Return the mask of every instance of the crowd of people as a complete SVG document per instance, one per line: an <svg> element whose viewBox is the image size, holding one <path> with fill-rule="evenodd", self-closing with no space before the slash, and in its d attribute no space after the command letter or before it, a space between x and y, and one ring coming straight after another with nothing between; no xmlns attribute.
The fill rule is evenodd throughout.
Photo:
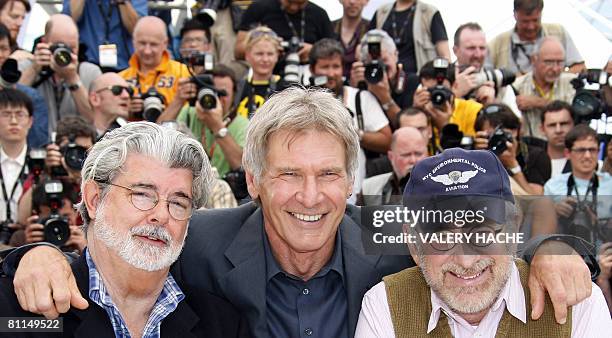
<svg viewBox="0 0 612 338"><path fill-rule="evenodd" d="M603 122L612 110L612 54L607 64L586 66L568 31L559 23L542 23L543 0L514 0L515 27L488 40L480 24L468 21L457 28L450 42L439 8L420 0L396 0L380 7L369 21L361 16L368 0L341 0L343 16L332 23L324 10L308 0L199 0L175 35L165 14L149 9L145 0L64 0L62 14L52 14L30 52L15 43L31 4L26 0L0 0L0 246L5 276L0 281L1 316L62 315L64 332L81 332L95 336L176 336L333 337L492 336L496 334L595 337L612 327L612 144ZM449 199L477 195L504 203L492 203L490 222L527 236L519 248L488 246L492 251L441 253L427 244L400 247L405 255L372 254L363 239L373 230L364 210L400 205L418 210L412 198L421 194Z"/></svg>

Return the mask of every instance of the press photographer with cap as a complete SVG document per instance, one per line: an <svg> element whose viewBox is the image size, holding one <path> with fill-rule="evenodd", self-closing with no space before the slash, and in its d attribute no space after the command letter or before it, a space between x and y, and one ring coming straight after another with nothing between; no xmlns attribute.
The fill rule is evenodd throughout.
<svg viewBox="0 0 612 338"><path fill-rule="evenodd" d="M533 308L527 293L528 279L527 264L516 257L518 211L506 172L498 157L490 151L471 151L455 148L417 162L404 193L404 206L410 210L451 211L462 215L482 213L464 226L456 218L454 223L435 219L420 219L414 227L406 226L404 230L417 238L409 245L411 255L418 266L387 276L365 294L355 337L423 337L427 336L480 337L492 337L498 335L525 337L597 337L612 330L612 322L601 289L590 282L593 290L590 296L568 309L569 320L560 325L555 322L551 303L547 302L543 317L536 321L528 320L527 315ZM462 242L423 240L424 237L446 234L472 236Z"/></svg>

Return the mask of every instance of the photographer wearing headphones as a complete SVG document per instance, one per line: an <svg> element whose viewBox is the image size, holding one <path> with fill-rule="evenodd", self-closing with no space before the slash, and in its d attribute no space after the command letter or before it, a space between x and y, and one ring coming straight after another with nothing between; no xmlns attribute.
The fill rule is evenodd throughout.
<svg viewBox="0 0 612 338"><path fill-rule="evenodd" d="M534 195L541 195L543 191L543 186L550 177L551 173L550 159L544 150L539 147L520 142L520 121L508 106L501 104L493 104L483 108L479 113L475 124L476 134L474 141L474 149L488 149L494 152L499 158L510 176L526 193Z"/></svg>

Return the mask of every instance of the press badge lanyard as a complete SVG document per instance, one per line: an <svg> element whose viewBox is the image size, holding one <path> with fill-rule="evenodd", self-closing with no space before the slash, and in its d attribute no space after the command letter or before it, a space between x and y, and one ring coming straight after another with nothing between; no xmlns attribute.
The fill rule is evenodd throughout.
<svg viewBox="0 0 612 338"><path fill-rule="evenodd" d="M390 14L391 16L391 23L393 34L393 38L396 45L400 45L401 44L403 35L408 22L408 20L404 21L404 23L401 28L399 32L397 30L397 22L395 10L395 4L394 4ZM407 16L409 17L414 14L416 8L416 4L414 4L407 10L410 11Z"/></svg>
<svg viewBox="0 0 612 338"><path fill-rule="evenodd" d="M2 170L0 165L0 184L2 187L3 198L4 198L6 205L6 220L11 220L11 212L10 205L15 193L17 187L25 171L27 160L22 167L16 180L11 190L10 197L8 196L5 185ZM1 164L1 157L0 162Z"/></svg>
<svg viewBox="0 0 612 338"><path fill-rule="evenodd" d="M98 0L97 3L99 10L104 21L105 27L105 35L104 44L109 44L110 28L110 23L113 12L113 8L114 6L109 2L108 14L105 13L104 10L101 0Z"/></svg>
<svg viewBox="0 0 612 338"><path fill-rule="evenodd" d="M305 40L305 10L304 8L301 12L301 18L300 22L301 26L301 34L302 35L298 36L298 33L289 17L285 11L283 9L283 13L288 24L294 35L295 36L299 37L302 42L306 41Z"/></svg>

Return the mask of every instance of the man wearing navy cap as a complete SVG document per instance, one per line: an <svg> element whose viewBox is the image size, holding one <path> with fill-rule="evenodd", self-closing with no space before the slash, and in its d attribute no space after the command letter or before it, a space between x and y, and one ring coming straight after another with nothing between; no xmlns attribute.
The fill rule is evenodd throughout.
<svg viewBox="0 0 612 338"><path fill-rule="evenodd" d="M489 151L470 151L454 148L419 162L415 167L404 193L404 204L409 211L423 211L431 217L417 217L413 227L405 230L416 239L409 245L412 256L419 266L388 276L365 294L355 337L419 337L427 335L438 337L492 337L498 334L504 336L553 337L597 337L598 333L612 330L612 324L602 292L594 284L591 296L567 310L570 320L561 325L555 323L551 302L547 301L543 317L537 321L526 319L531 307L527 290L527 266L525 261L514 259L516 239L521 237L516 234L518 213L510 188L509 178L503 166L495 154ZM436 218L437 212L446 218Z"/></svg>

